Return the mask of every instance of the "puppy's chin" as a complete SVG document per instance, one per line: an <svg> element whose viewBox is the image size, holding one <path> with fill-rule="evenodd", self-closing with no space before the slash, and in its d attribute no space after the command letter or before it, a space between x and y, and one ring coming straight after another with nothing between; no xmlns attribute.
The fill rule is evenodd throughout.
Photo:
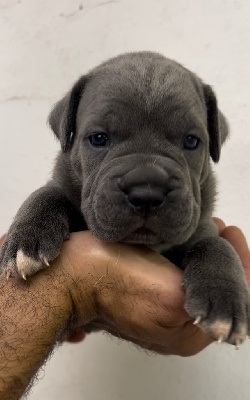
<svg viewBox="0 0 250 400"><path fill-rule="evenodd" d="M151 230L145 227L141 227L128 235L128 236L121 240L123 242L131 244L140 244L148 246L153 246L158 244L162 242L162 239L159 238L156 233L155 233Z"/></svg>

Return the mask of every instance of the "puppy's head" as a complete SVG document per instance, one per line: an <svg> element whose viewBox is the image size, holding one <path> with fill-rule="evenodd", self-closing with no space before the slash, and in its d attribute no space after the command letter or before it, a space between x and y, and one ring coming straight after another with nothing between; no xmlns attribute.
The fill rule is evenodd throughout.
<svg viewBox="0 0 250 400"><path fill-rule="evenodd" d="M70 162L75 176L82 188L82 202L81 209L89 228L96 236L109 241L122 241L152 245L164 242L173 245L184 243L195 231L203 212L201 191L206 186L210 172L209 157L215 162L219 161L221 144L225 140L227 133L226 121L218 109L215 96L211 88L203 83L197 76L175 62L155 53L131 53L112 59L93 70L87 75L80 78L73 88L55 107L49 116L49 122Z"/></svg>

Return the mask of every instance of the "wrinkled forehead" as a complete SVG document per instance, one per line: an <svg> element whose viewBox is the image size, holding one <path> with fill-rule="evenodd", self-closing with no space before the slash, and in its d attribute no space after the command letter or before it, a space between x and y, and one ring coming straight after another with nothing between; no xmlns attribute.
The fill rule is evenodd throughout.
<svg viewBox="0 0 250 400"><path fill-rule="evenodd" d="M132 129L138 129L138 127L146 125L154 125L154 129L161 129L163 126L171 132L171 127L176 127L176 123L184 125L184 130L195 125L204 124L206 120L206 113L202 96L201 85L191 73L177 64L174 63L161 68L152 65L147 67L143 66L137 67L129 65L122 68L105 68L98 71L92 76L87 85L83 94L79 109L80 118L84 113L84 118L85 124L90 124L105 125L111 130L118 125L123 126L128 126Z"/></svg>

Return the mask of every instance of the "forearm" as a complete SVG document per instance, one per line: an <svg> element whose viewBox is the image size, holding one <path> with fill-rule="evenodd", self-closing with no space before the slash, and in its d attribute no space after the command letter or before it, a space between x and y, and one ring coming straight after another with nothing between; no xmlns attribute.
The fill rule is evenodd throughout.
<svg viewBox="0 0 250 400"><path fill-rule="evenodd" d="M34 375L49 354L53 348L57 339L66 326L71 315L71 300L65 289L65 275L55 266L52 271L47 271L37 275L29 282L25 282L18 279L11 279L7 282L5 277L0 276L0 302L1 306L0 315L0 396L1 400L10 400L19 399L32 379Z"/></svg>

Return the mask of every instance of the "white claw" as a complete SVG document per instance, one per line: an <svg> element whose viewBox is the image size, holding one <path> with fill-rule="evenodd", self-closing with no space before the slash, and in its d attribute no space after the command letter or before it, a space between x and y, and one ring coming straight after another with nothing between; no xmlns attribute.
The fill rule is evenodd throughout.
<svg viewBox="0 0 250 400"><path fill-rule="evenodd" d="M23 272L22 277L25 281L26 279L27 281L27 279L24 273Z"/></svg>
<svg viewBox="0 0 250 400"><path fill-rule="evenodd" d="M43 260L44 264L49 267L50 265L46 257L44 257Z"/></svg>
<svg viewBox="0 0 250 400"><path fill-rule="evenodd" d="M224 340L224 336L222 335L220 335L217 341L218 344L222 343Z"/></svg>
<svg viewBox="0 0 250 400"><path fill-rule="evenodd" d="M13 259L9 260L6 266L5 272L6 280L8 281L9 279L12 275L13 271L15 271L15 261L16 260Z"/></svg>
<svg viewBox="0 0 250 400"><path fill-rule="evenodd" d="M39 254L39 258L40 258L42 264L44 264L49 267L50 266L49 262L47 258L41 254Z"/></svg>
<svg viewBox="0 0 250 400"><path fill-rule="evenodd" d="M201 320L201 317L199 316L197 317L196 317L195 321L192 323L195 325L199 324Z"/></svg>
<svg viewBox="0 0 250 400"><path fill-rule="evenodd" d="M236 340L235 347L236 350L239 350L241 342L239 341L241 340Z"/></svg>

